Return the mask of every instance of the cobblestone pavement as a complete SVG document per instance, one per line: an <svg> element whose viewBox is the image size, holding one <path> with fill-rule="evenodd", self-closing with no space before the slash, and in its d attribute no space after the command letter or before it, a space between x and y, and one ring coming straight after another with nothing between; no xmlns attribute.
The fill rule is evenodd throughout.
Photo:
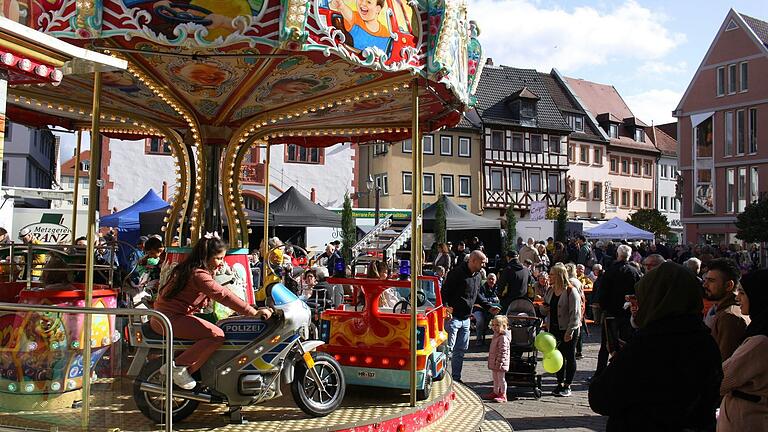
<svg viewBox="0 0 768 432"><path fill-rule="evenodd" d="M531 389L510 387L508 393L509 402L500 404L492 403L493 407L509 421L515 431L543 432L548 431L562 432L567 431L579 432L592 431L605 431L606 418L596 414L589 407L587 396L588 384L587 380L592 374L596 365L600 342L599 327L590 326L591 334L585 340L583 351L584 359L577 361L577 371L572 387L573 392L571 398L552 397L551 392L556 384L555 375L544 373L543 378L543 397L538 400L534 399ZM474 338L470 342L470 351L466 354L462 379L466 385L479 394L484 394L490 391L492 384L491 374L487 367L487 346L477 348ZM538 368L543 373L539 359ZM490 334L485 340L489 341Z"/></svg>

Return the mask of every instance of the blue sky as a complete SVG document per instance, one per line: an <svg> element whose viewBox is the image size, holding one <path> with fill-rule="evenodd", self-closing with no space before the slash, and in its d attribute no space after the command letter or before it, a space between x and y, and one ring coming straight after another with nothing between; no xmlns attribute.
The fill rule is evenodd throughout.
<svg viewBox="0 0 768 432"><path fill-rule="evenodd" d="M649 124L673 121L671 114L699 65L730 8L762 20L768 20L768 0L738 0L729 2L714 0L665 0L594 1L578 0L545 1L537 0L469 0L469 18L477 20L481 29L480 38L487 56L493 58L495 64L537 69L544 72L556 68L567 76L614 85L627 102L634 114Z"/></svg>

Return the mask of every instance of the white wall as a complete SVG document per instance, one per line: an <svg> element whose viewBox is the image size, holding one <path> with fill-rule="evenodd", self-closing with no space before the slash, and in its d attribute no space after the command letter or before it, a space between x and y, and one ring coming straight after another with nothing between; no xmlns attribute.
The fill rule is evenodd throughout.
<svg viewBox="0 0 768 432"><path fill-rule="evenodd" d="M272 184L283 191L294 185L300 193L309 198L311 189L315 187L318 203L325 207L342 207L345 193L355 192L352 184L355 166L353 158L354 152L350 144L338 144L326 148L324 164L318 165L285 162L285 145L271 146L270 180ZM261 160L264 162L265 154Z"/></svg>
<svg viewBox="0 0 768 432"><path fill-rule="evenodd" d="M111 158L108 173L113 186L109 193L109 209L115 207L119 210L125 209L143 197L151 187L158 195L162 196L162 187L163 181L168 181L168 197L172 196L175 190L174 158L169 155L146 155L144 149L144 140L138 141L125 141L112 139L110 143Z"/></svg>

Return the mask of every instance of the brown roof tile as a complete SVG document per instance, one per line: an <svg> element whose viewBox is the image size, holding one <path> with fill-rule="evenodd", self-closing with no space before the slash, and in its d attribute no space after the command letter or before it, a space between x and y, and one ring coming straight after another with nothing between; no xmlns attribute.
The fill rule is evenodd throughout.
<svg viewBox="0 0 768 432"><path fill-rule="evenodd" d="M634 117L634 115L614 87L610 85L600 84L581 79L570 78L566 77L568 84L583 102L588 110L596 117L601 114L608 113L619 119L624 119L630 117Z"/></svg>
<svg viewBox="0 0 768 432"><path fill-rule="evenodd" d="M749 26L755 33L762 43L768 47L768 22L748 16L743 14L739 14Z"/></svg>
<svg viewBox="0 0 768 432"><path fill-rule="evenodd" d="M659 127L646 127L645 130L647 139L651 140L662 154L666 156L677 156L677 141L666 133Z"/></svg>

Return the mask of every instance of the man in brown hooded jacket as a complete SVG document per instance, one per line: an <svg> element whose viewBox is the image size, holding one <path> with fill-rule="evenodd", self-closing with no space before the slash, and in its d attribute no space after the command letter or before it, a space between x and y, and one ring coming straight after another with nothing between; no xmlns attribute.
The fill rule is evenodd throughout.
<svg viewBox="0 0 768 432"><path fill-rule="evenodd" d="M705 298L716 303L705 313L704 321L711 330L712 335L717 343L723 361L727 360L744 340L744 333L750 319L743 315L736 300L735 290L739 283L740 275L739 268L733 260L725 258L712 259L707 265L703 283L705 294Z"/></svg>

